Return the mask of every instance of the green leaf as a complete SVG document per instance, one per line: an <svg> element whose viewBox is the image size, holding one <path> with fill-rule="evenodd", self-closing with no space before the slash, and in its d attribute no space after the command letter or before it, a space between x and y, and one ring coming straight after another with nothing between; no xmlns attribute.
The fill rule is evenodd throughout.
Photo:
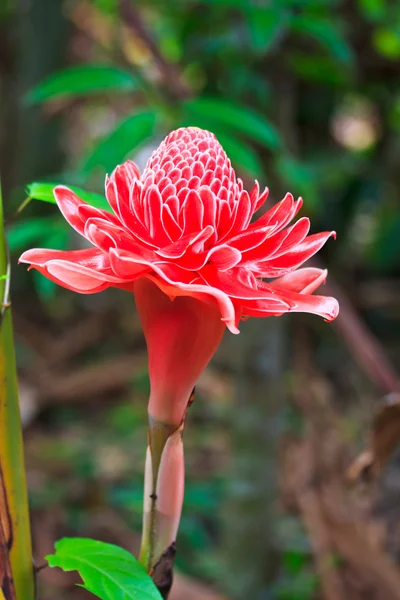
<svg viewBox="0 0 400 600"><path fill-rule="evenodd" d="M318 173L314 166L288 155L283 155L277 161L277 170L283 179L295 192L303 197L309 210L316 209L318 205L318 195L317 191Z"/></svg>
<svg viewBox="0 0 400 600"><path fill-rule="evenodd" d="M330 17L329 18L312 16L305 14L300 14L295 17L292 22L292 29L298 32L314 39L329 51L332 57L341 62L350 64L353 60L353 53L352 49L345 39L342 30L342 23Z"/></svg>
<svg viewBox="0 0 400 600"><path fill-rule="evenodd" d="M123 161L129 153L136 149L145 141L152 137L154 133L156 123L157 115L154 111L146 111L144 112L138 112L121 121L115 130L110 134L101 140L88 155L84 161L81 169L84 174L87 174L97 167L101 166L106 172L110 172L115 166Z"/></svg>
<svg viewBox="0 0 400 600"><path fill-rule="evenodd" d="M42 243L43 240L48 237L49 232L54 232L55 229L59 229L59 223L55 223L53 217L31 218L17 221L7 228L7 239L11 251L18 251L24 249L29 245L38 240ZM65 229L63 222L62 225Z"/></svg>
<svg viewBox="0 0 400 600"><path fill-rule="evenodd" d="M50 567L59 567L66 571L78 571L84 582L83 587L102 600L161 600L161 596L150 577L134 556L124 549L114 545L90 539L80 538L64 538L55 544L56 553L46 557Z"/></svg>
<svg viewBox="0 0 400 600"><path fill-rule="evenodd" d="M358 0L358 3L363 14L372 21L379 21L384 19L387 12L386 0Z"/></svg>
<svg viewBox="0 0 400 600"><path fill-rule="evenodd" d="M335 62L329 57L327 57L296 52L287 56L286 59L289 64L295 73L301 77L308 80L340 86L345 83L349 78L349 70Z"/></svg>
<svg viewBox="0 0 400 600"><path fill-rule="evenodd" d="M75 97L81 95L110 91L131 91L138 87L138 82L130 73L114 67L97 65L83 65L73 67L59 71L45 79L26 95L25 101L30 104L35 104L61 97Z"/></svg>
<svg viewBox="0 0 400 600"><path fill-rule="evenodd" d="M54 187L60 184L43 182L34 182L28 185L27 184L26 192L29 198L55 204L57 204L53 193ZM84 201L97 208L111 212L111 208L105 198L99 194L88 192L76 186L67 186L73 191Z"/></svg>
<svg viewBox="0 0 400 600"><path fill-rule="evenodd" d="M199 117L208 122L211 130L215 124L224 126L242 133L270 149L274 150L280 147L281 143L280 137L278 132L272 124L262 115L247 107L233 103L227 99L207 97L201 97L186 102L185 107L186 112L189 118L195 119Z"/></svg>
<svg viewBox="0 0 400 600"><path fill-rule="evenodd" d="M246 17L251 45L255 52L266 53L279 39L287 27L289 21L287 12L282 11L281 7L270 7L262 9L256 6L248 7Z"/></svg>
<svg viewBox="0 0 400 600"><path fill-rule="evenodd" d="M385 57L392 60L397 60L400 56L400 32L396 30L387 28L379 28L375 33L373 37L373 41L374 45L380 54Z"/></svg>

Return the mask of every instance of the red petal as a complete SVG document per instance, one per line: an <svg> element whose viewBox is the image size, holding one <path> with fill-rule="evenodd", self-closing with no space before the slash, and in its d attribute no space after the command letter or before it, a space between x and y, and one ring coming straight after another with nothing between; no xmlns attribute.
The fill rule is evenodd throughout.
<svg viewBox="0 0 400 600"><path fill-rule="evenodd" d="M204 207L197 191L191 190L188 194L181 210L183 221L183 234L185 235L201 231L203 227Z"/></svg>
<svg viewBox="0 0 400 600"><path fill-rule="evenodd" d="M283 290L303 294L310 294L316 290L326 279L327 275L327 270L309 267L297 270L284 276L274 280L269 283L270 286L279 290Z"/></svg>
<svg viewBox="0 0 400 600"><path fill-rule="evenodd" d="M68 289L82 293L92 293L103 290L110 285L123 283L122 279L115 276L110 267L109 257L96 249L91 248L87 249L67 252L54 250L40 249L33 249L26 252L20 257L20 262L30 263L31 267L35 268L52 280Z"/></svg>
<svg viewBox="0 0 400 600"><path fill-rule="evenodd" d="M331 321L336 318L339 312L339 306L338 301L334 298L330 297L301 294L297 294L293 292L279 292L284 300L292 304L289 312L302 312L315 314L323 317L327 321Z"/></svg>
<svg viewBox="0 0 400 600"><path fill-rule="evenodd" d="M175 219L173 215L170 207L168 204L164 204L162 208L162 217L163 225L168 236L170 241L173 242L179 239L182 235L182 230Z"/></svg>
<svg viewBox="0 0 400 600"><path fill-rule="evenodd" d="M254 199L252 211L253 214L258 211L265 202L267 199L269 195L269 189L266 187L263 192L259 195L259 189L258 182L256 182L257 188L257 193L258 197Z"/></svg>
<svg viewBox="0 0 400 600"><path fill-rule="evenodd" d="M284 198L265 213L258 220L253 223L251 227L256 227L267 226L271 224L275 224L277 230L283 229L295 216L302 206L302 200L300 197L295 203L292 194L287 193Z"/></svg>
<svg viewBox="0 0 400 600"><path fill-rule="evenodd" d="M170 243L170 239L167 234L163 225L162 216L162 199L156 185L152 185L146 192L144 200L144 209L146 222L148 222L149 232L151 238L157 247L162 247Z"/></svg>
<svg viewBox="0 0 400 600"><path fill-rule="evenodd" d="M206 226L201 232L189 234L181 238L181 239L166 247L155 251L157 255L163 258L173 259L177 259L183 256L190 247L195 247L198 252L206 240L208 240L214 232L214 229L210 226Z"/></svg>
<svg viewBox="0 0 400 600"><path fill-rule="evenodd" d="M227 200L221 200L219 197L217 204L217 226L218 238L221 239L229 232L232 226L233 219L232 218L232 212L230 204Z"/></svg>
<svg viewBox="0 0 400 600"><path fill-rule="evenodd" d="M235 213L233 219L233 223L228 235L233 235L245 230L248 226L252 215L252 211L251 200L249 195L245 190L241 194L237 204Z"/></svg>
<svg viewBox="0 0 400 600"><path fill-rule="evenodd" d="M127 230L148 247L156 248L156 244L151 241L149 232L137 215L137 210L132 210L132 204L136 204L141 201L139 195L141 191L140 185L135 181L130 192L131 196L130 202L125 202L119 203L116 185L112 180L107 185L107 195L109 202L114 204L116 210L120 216L120 224L124 225ZM139 206L134 207L140 211L141 211L141 207ZM134 200L132 200L132 196L134 193Z"/></svg>
<svg viewBox="0 0 400 600"><path fill-rule="evenodd" d="M260 289L257 287L253 288L248 285L247 278L246 269L234 269L224 272L218 271L212 266L208 265L200 272L200 276L210 285L218 288L231 297L240 300L261 300L270 302L272 306L277 308L282 307L289 307L289 304L282 300L279 293L272 290Z"/></svg>
<svg viewBox="0 0 400 600"><path fill-rule="evenodd" d="M274 226L267 226L254 229L250 228L246 231L231 238L226 240L226 243L236 248L242 252L248 251L258 247L271 235L275 228Z"/></svg>
<svg viewBox="0 0 400 600"><path fill-rule="evenodd" d="M86 220L90 217L99 217L108 222L119 223L116 217L102 210L93 207L83 201L71 190L64 186L56 186L53 191L58 207L66 220L77 232L83 236L85 236L84 231Z"/></svg>
<svg viewBox="0 0 400 600"><path fill-rule="evenodd" d="M267 238L263 243L249 251L243 253L243 264L259 262L278 257L289 251L299 245L305 238L309 231L310 223L308 218L304 217L291 226Z"/></svg>
<svg viewBox="0 0 400 600"><path fill-rule="evenodd" d="M215 228L216 221L217 203L216 198L209 188L205 187L200 187L198 193L203 204L204 210L203 222L204 226L210 225Z"/></svg>
<svg viewBox="0 0 400 600"><path fill-rule="evenodd" d="M103 252L107 253L111 247L118 247L135 254L139 254L147 258L154 256L151 250L136 240L127 232L123 228L114 226L110 223L106 223L100 219L88 219L85 229L85 233L88 239Z"/></svg>
<svg viewBox="0 0 400 600"><path fill-rule="evenodd" d="M120 216L120 208L123 204L129 207L130 188L133 181L140 178L140 173L138 167L132 161L128 160L123 164L116 167L110 177L106 179L106 195L110 205L116 214ZM109 182L115 183L117 193L109 196L107 192Z"/></svg>
<svg viewBox="0 0 400 600"><path fill-rule="evenodd" d="M290 251L277 258L274 258L257 264L257 269L263 277L276 277L279 272L279 275L283 275L290 271L292 271L301 265L318 251L331 236L336 236L335 232L324 232L312 235L307 237L304 242L300 244Z"/></svg>
<svg viewBox="0 0 400 600"><path fill-rule="evenodd" d="M236 326L237 319L234 305L228 295L223 292L219 289L211 286L197 283L192 283L193 273L185 270L176 265L164 263L148 263L148 265L154 273L154 276L145 275L157 284L160 289L170 297L183 296L190 296L204 300L211 296L217 303L221 312L222 319L233 334L239 332ZM128 253L112 249L110 252L110 259L114 269L120 273L128 274L128 269L133 268L140 264L144 265L146 261L141 261L140 257L133 257ZM125 268L121 265L125 262Z"/></svg>
<svg viewBox="0 0 400 600"><path fill-rule="evenodd" d="M208 253L206 258L206 262L211 261L215 266L218 270L223 271L230 269L236 265L241 261L242 256L240 251L236 249L226 245L221 245L214 248ZM202 265L196 269L201 269L203 265Z"/></svg>

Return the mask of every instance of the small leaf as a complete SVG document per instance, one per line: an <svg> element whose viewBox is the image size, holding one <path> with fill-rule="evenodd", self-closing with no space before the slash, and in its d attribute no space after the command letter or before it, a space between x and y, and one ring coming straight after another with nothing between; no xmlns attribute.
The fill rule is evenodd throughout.
<svg viewBox="0 0 400 600"><path fill-rule="evenodd" d="M75 97L81 95L96 93L107 91L129 91L139 87L136 79L128 72L114 67L97 65L80 65L59 71L48 77L27 94L25 101L29 104L35 104L61 97Z"/></svg>
<svg viewBox="0 0 400 600"><path fill-rule="evenodd" d="M30 198L54 204L57 204L53 193L54 187L60 184L43 182L33 182L27 186L26 191L27 194ZM88 192L76 186L67 186L73 191L84 201L97 208L111 212L111 208L105 198L99 194Z"/></svg>
<svg viewBox="0 0 400 600"><path fill-rule="evenodd" d="M161 596L150 577L134 556L124 549L114 545L90 539L80 538L64 538L55 544L56 553L46 557L50 567L59 567L65 571L78 571L84 582L83 587L102 600L161 600Z"/></svg>
<svg viewBox="0 0 400 600"><path fill-rule="evenodd" d="M134 150L147 139L151 138L154 133L157 115L152 111L145 111L136 113L121 121L115 130L110 134L101 140L88 155L84 161L81 169L84 174L87 174L100 165L106 172L110 172L115 166L123 161L128 154Z"/></svg>
<svg viewBox="0 0 400 600"><path fill-rule="evenodd" d="M239 131L270 149L276 149L280 147L281 143L280 137L278 132L275 128L264 116L245 106L233 103L227 99L207 97L202 97L186 102L185 107L187 113L190 118L195 119L199 117L206 119L209 123L209 128L213 131L213 124L219 124L234 130Z"/></svg>

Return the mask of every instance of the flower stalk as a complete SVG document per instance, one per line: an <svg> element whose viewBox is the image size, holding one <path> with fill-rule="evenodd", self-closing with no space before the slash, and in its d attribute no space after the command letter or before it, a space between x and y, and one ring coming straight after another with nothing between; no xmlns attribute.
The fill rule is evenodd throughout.
<svg viewBox="0 0 400 600"><path fill-rule="evenodd" d="M153 578L163 597L167 598L172 585L173 562L175 554L175 542L181 514L184 490L184 467L183 438L184 420L179 428L158 421L149 417L149 443L146 456L144 493L143 532L139 561Z"/></svg>
<svg viewBox="0 0 400 600"><path fill-rule="evenodd" d="M3 229L3 217L2 202L0 193L0 552L0 600L33 600L35 594L27 491L26 487L22 437L19 409L17 379L10 303L9 299L10 269Z"/></svg>

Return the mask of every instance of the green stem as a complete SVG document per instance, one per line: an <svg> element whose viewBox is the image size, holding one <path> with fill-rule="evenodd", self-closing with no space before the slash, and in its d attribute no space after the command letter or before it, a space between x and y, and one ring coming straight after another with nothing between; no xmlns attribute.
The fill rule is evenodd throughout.
<svg viewBox="0 0 400 600"><path fill-rule="evenodd" d="M150 573L158 557L156 556L157 534L157 496L156 491L160 464L162 455L167 442L169 438L177 429L176 425L171 425L159 422L149 417L149 445L146 458L144 512L142 540L139 560L147 571Z"/></svg>
<svg viewBox="0 0 400 600"><path fill-rule="evenodd" d="M0 524L6 548L1 548L8 556L15 592L5 588L10 585L4 574L0 586L5 600L34 600L35 592L31 544L30 526L23 451L22 433L20 420L15 356L11 312L8 296L10 277L0 278ZM0 275L9 275L9 264L3 230L3 216L2 201L0 192ZM3 570L0 564L0 577Z"/></svg>

